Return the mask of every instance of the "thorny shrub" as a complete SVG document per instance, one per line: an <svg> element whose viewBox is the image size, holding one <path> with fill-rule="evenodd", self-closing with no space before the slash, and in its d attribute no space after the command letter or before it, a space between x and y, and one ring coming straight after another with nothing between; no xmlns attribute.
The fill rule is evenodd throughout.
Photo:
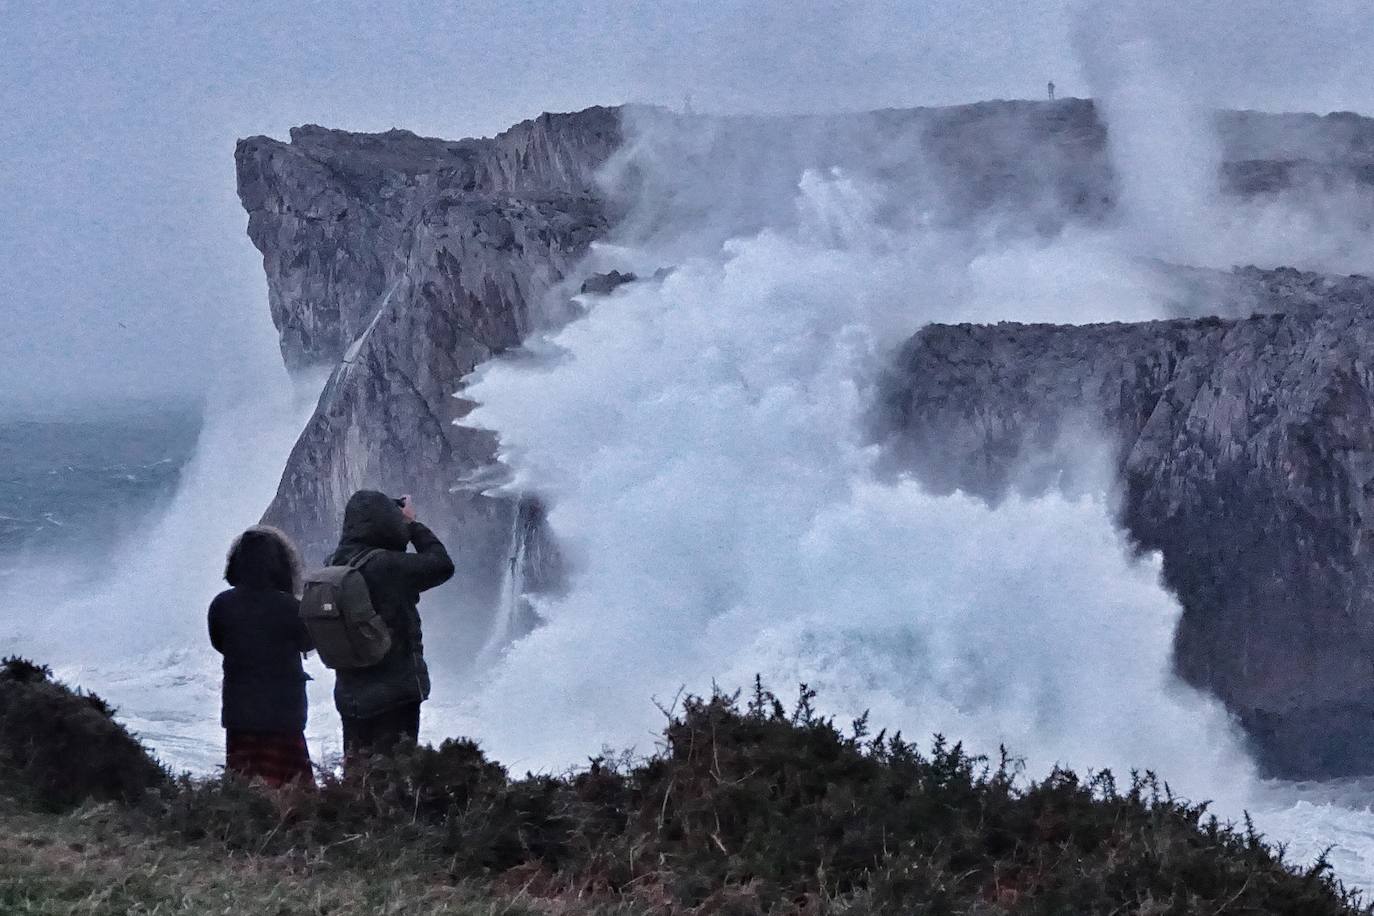
<svg viewBox="0 0 1374 916"><path fill-rule="evenodd" d="M88 799L112 801L135 801L150 789L166 783L166 771L114 717L113 709L98 695L72 689L54 680L49 668L18 657L0 658L0 780L13 793L47 810L64 810Z"/></svg>
<svg viewBox="0 0 1374 916"><path fill-rule="evenodd" d="M1132 773L1124 787L1107 770L1084 778L1062 769L1029 783L1005 751L994 763L938 736L925 754L899 735L871 734L866 716L844 729L814 711L815 694L804 686L791 709L756 681L752 696L689 697L667 723L660 748L648 758L595 759L577 773L512 777L468 739L404 749L338 775L322 770L318 788L274 791L233 778L164 780L158 765L91 699L53 683L47 670L12 659L0 671L0 760L22 772L46 805L68 804L79 794L136 801L126 813L133 829L236 854L305 861L311 868L373 866L380 862L452 881L488 877L496 890L559 899L618 901L665 912L934 914L1265 913L1316 916L1373 912L1340 887L1323 858L1308 869L1295 869L1247 823L1235 828L1208 815L1206 805L1176 798L1153 773ZM103 756L122 777L107 785L78 768ZM50 768L73 780L69 789L39 777ZM96 741L95 753L69 753L82 740ZM51 714L64 723L57 730L36 725Z"/></svg>
<svg viewBox="0 0 1374 916"><path fill-rule="evenodd" d="M1107 770L1084 778L1063 769L1030 783L1005 753L994 763L938 736L927 754L897 735L871 734L866 717L843 729L814 711L814 693L804 687L790 710L757 682L752 696L689 697L667 724L661 748L647 759L595 760L572 775L511 777L469 741L446 741L437 748L412 747L342 778L323 773L319 790L273 797L232 780L181 783L153 820L186 840L211 841L255 852L307 852L343 864L381 856L420 858L458 877L485 874L551 895L630 897L674 909L759 913L851 909L874 913L1163 913L1253 912L1310 915L1368 912L1334 880L1325 861L1297 871L1247 823L1238 829L1207 815L1207 805L1176 798L1153 773L1133 773L1123 788Z"/></svg>

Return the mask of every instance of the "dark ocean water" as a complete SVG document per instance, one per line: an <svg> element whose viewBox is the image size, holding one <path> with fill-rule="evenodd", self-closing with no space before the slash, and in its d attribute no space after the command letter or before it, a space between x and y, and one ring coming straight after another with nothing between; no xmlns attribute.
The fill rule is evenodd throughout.
<svg viewBox="0 0 1374 916"><path fill-rule="evenodd" d="M0 569L22 554L98 550L109 547L173 494L181 473L192 453L201 425L199 413L182 407L117 413L103 418L0 419L0 559Z"/></svg>

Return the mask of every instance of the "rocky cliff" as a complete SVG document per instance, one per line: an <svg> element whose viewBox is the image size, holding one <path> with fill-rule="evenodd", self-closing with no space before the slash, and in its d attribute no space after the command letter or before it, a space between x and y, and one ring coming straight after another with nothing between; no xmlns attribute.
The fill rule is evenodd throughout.
<svg viewBox="0 0 1374 916"><path fill-rule="evenodd" d="M293 131L290 144L259 136L239 142L236 154L240 197L249 214L248 235L263 254L272 315L281 336L282 354L289 368L331 367L331 378L289 461L266 519L295 535L310 561L321 560L336 540L343 502L359 486L412 494L442 538L457 547L465 594L489 604L516 541L538 531L529 505L520 519L513 503L460 488L463 478L489 464L493 446L490 438L453 424L466 408L454 396L464 376L478 364L520 343L533 328L559 320L569 296L554 291L608 226L604 204L593 192L592 172L619 144L618 112L596 108L574 116L541 116L490 140L441 141L398 131L369 136L306 126Z"/></svg>
<svg viewBox="0 0 1374 916"><path fill-rule="evenodd" d="M1186 607L1178 638L1178 666L1188 680L1213 690L1239 713L1271 768L1286 773L1370 772L1374 766L1358 753L1374 736L1374 666L1366 655L1373 598L1366 573L1365 508L1374 483L1369 440L1370 380L1363 362L1369 284L1286 272L1225 274L1169 269L1177 314L1222 316L1146 324L1065 328L1010 325L926 328L906 347L883 406L895 455L935 488L962 487L996 499L1013 487L1043 488L1075 469L1072 432L1106 437L1111 466L1122 482L1122 519L1142 547L1163 550L1166 576ZM330 380L290 459L266 519L291 531L314 561L331 547L346 496L361 485L414 494L441 535L456 547L464 597L489 611L508 590L548 588L560 574L536 504L489 498L464 483L489 473L494 442L458 424L468 405L454 396L473 367L574 314L572 293L606 291L628 278L610 274L586 283L584 254L618 219L595 177L626 135L625 110L597 108L569 115L544 115L489 140L442 141L398 131L372 135L299 127L287 143L258 136L239 142L238 187L267 276L270 305L288 367L330 369ZM724 174L794 184L800 168L858 162L915 196L938 188L932 215L955 222L994 212L1000 226L1048 234L1067 222L1108 218L1117 195L1103 126L1089 101L1007 102L826 117L697 119L684 125L702 136L682 162L683 181L719 182ZM1346 114L1275 116L1236 112L1219 115L1223 190L1241 196L1374 186L1374 122ZM748 223L757 201L790 198L742 187L732 218ZM634 189L635 174L620 161L620 185ZM769 172L747 158L784 163Z"/></svg>
<svg viewBox="0 0 1374 916"><path fill-rule="evenodd" d="M1241 271L1239 286L1286 310L1239 319L1205 319L1082 326L1019 325L926 327L911 340L890 380L884 409L897 460L936 490L964 489L995 501L1014 491L1035 492L1080 472L1101 438L1122 486L1120 509L1125 526L1141 548L1163 551L1165 579L1185 608L1176 639L1176 665L1186 680L1216 693L1238 714L1270 772L1306 776L1369 772L1374 729L1374 370L1374 282L1359 277L1336 280L1285 270L1266 272ZM1254 304L1248 296L1241 303L1218 301L1219 313Z"/></svg>

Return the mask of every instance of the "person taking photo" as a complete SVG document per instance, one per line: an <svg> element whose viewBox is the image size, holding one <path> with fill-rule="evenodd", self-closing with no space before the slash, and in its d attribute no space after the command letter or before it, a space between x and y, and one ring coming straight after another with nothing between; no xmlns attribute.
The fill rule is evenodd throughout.
<svg viewBox="0 0 1374 916"><path fill-rule="evenodd" d="M390 632L390 646L379 661L365 667L337 668L334 697L342 722L345 761L354 761L375 754L389 754L401 740L417 741L421 705L430 695L430 677L424 656L422 628L418 607L420 593L446 583L455 571L446 548L428 527L416 520L415 507L408 496L397 500L375 490L355 491L346 504L340 540L329 564L356 568L366 583L373 610Z"/></svg>

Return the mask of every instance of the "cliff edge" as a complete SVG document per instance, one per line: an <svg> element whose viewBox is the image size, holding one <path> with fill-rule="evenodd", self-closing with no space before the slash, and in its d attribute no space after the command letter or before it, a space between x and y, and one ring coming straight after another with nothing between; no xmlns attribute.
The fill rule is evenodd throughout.
<svg viewBox="0 0 1374 916"><path fill-rule="evenodd" d="M333 547L346 497L360 486L413 495L440 536L454 546L467 596L491 603L513 535L535 530L513 502L455 488L461 479L491 462L491 438L453 424L466 408L453 394L474 366L520 343L531 330L557 320L569 297L554 291L608 226L605 207L593 190L592 173L620 143L619 113L598 107L573 115L542 115L491 139L448 142L397 130L381 134L356 134L310 126L293 130L289 144L261 136L239 141L236 153L239 194L249 217L248 234L263 255L272 316L280 334L283 359L294 370L328 366L333 372L313 416L289 458L278 493L264 517L296 537L309 561L317 562Z"/></svg>
<svg viewBox="0 0 1374 916"><path fill-rule="evenodd" d="M1288 776L1329 776L1370 772L1368 749L1374 740L1374 389L1374 280L1250 269L1236 278L1266 294L1271 311L1239 319L1209 318L1132 324L928 326L909 341L890 379L882 412L896 461L938 492L959 488L995 501L1009 494L1068 485L1101 446L1120 485L1120 519L1140 548L1162 551L1165 582L1184 606L1176 637L1176 666L1186 681L1215 693L1238 715L1267 771Z"/></svg>

